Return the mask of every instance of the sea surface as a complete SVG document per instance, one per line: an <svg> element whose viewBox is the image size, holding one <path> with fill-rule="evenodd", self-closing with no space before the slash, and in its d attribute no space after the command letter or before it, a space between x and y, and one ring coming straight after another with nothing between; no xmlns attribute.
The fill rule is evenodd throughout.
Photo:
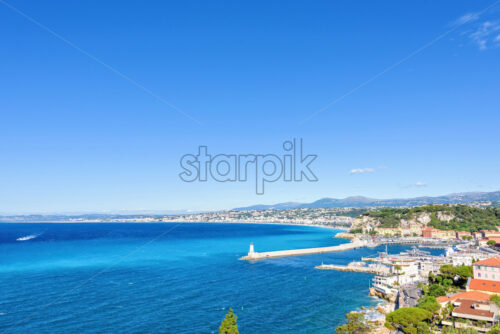
<svg viewBox="0 0 500 334"><path fill-rule="evenodd" d="M363 256L374 255L383 248L367 248L335 253L271 259L251 262L237 260L248 252L250 242L254 243L256 251L264 251L338 245L349 240L332 238L339 230L306 226L208 223L146 223L52 224L0 223L0 333L218 333L218 326L231 306L238 317L239 333L333 333L335 327L344 322L344 314L352 310L376 305L379 301L367 295L371 274L316 270L314 266L321 264L346 264ZM389 253L397 253L407 248L402 246L390 246ZM30 235L34 237L21 242L15 239Z"/></svg>

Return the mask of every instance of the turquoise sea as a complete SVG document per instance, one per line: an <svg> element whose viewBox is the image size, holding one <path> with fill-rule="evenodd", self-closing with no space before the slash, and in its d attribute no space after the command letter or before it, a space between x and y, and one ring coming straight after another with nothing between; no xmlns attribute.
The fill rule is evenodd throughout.
<svg viewBox="0 0 500 334"><path fill-rule="evenodd" d="M241 333L333 333L335 327L344 321L344 314L359 307L375 305L378 301L367 296L370 274L315 270L314 266L322 263L345 264L364 256L374 254L382 249L358 249L344 252L264 260L252 263L237 259L247 253L250 242L255 244L256 251L263 251L336 245L349 241L332 238L338 230L316 227L277 225L200 223L170 223L50 224L4 223L0 226L0 333L217 333L219 324L230 307L236 312ZM28 234L37 237L26 241L15 240ZM404 247L392 246L389 252L400 252Z"/></svg>

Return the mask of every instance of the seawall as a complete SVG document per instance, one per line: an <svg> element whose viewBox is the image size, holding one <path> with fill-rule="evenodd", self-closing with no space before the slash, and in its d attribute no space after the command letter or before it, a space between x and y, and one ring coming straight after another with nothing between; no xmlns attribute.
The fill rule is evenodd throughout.
<svg viewBox="0 0 500 334"><path fill-rule="evenodd" d="M256 252L250 253L246 256L240 258L240 260L259 260L263 259L280 257L304 255L324 253L342 251L364 247L367 245L365 241L361 241L355 238L352 242L335 246L314 248L301 249L289 250L273 251L269 252Z"/></svg>

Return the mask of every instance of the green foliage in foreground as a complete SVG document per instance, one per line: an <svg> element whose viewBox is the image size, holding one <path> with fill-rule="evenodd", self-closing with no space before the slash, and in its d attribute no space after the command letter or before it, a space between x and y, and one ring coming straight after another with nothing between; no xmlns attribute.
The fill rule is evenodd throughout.
<svg viewBox="0 0 500 334"><path fill-rule="evenodd" d="M237 323L237 316L233 314L233 310L231 307L225 317L225 318L221 323L220 327L219 328L219 334L239 334Z"/></svg>
<svg viewBox="0 0 500 334"><path fill-rule="evenodd" d="M417 324L417 326L416 330L417 334L431 334L431 332L430 328L428 324L424 322L420 322L422 323Z"/></svg>
<svg viewBox="0 0 500 334"><path fill-rule="evenodd" d="M468 278L473 276L473 270L472 266L463 265L461 266L455 266L447 264L440 267L440 271L442 275L446 278L454 279L457 274L462 279L466 281Z"/></svg>
<svg viewBox="0 0 500 334"><path fill-rule="evenodd" d="M469 277L473 277L473 271L472 266L468 266L464 265L460 266L444 265L440 267L440 275L429 274L429 283L433 285L436 284L442 285L445 291L449 291L451 287L452 288L465 288L466 283ZM438 295L434 294L434 296L438 296L443 294Z"/></svg>
<svg viewBox="0 0 500 334"><path fill-rule="evenodd" d="M441 332L443 334L478 334L478 331L472 328L458 328L448 327L443 327L443 328Z"/></svg>
<svg viewBox="0 0 500 334"><path fill-rule="evenodd" d="M434 296L426 296L420 299L419 299L417 307L428 311L432 313L435 313L439 311L441 307L441 305L439 304Z"/></svg>
<svg viewBox="0 0 500 334"><path fill-rule="evenodd" d="M457 331L458 334L478 334L478 331L472 328L462 328Z"/></svg>
<svg viewBox="0 0 500 334"><path fill-rule="evenodd" d="M429 296L437 297L441 296L445 296L446 294L444 287L438 284L432 284L429 289L429 293L428 291Z"/></svg>
<svg viewBox="0 0 500 334"><path fill-rule="evenodd" d="M428 226L444 230L450 230L474 232L483 229L496 229L496 226L500 226L500 209L492 207L482 208L475 208L465 205L428 205L411 208L385 208L378 210L365 213L363 215L375 218L380 221L380 227L399 227L402 219L410 220L416 218L418 214L427 213L430 215L431 221ZM438 212L452 215L456 217L448 222L438 219Z"/></svg>
<svg viewBox="0 0 500 334"><path fill-rule="evenodd" d="M494 327L486 333L489 334L500 334L500 327L496 326Z"/></svg>
<svg viewBox="0 0 500 334"><path fill-rule="evenodd" d="M347 323L336 328L336 334L358 334L369 333L372 328L370 325L365 322L364 314L356 312L352 312L345 315L348 320Z"/></svg>
<svg viewBox="0 0 500 334"><path fill-rule="evenodd" d="M424 326L420 323L426 324L425 325L428 330L429 326L425 321L432 319L432 313L424 309L417 307L407 307L398 309L390 313L386 317L386 321L391 327L398 328L402 329L405 333L412 334L419 334L419 326L421 332Z"/></svg>
<svg viewBox="0 0 500 334"><path fill-rule="evenodd" d="M498 295L493 295L490 297L490 301L494 302L497 306L500 306L500 296Z"/></svg>

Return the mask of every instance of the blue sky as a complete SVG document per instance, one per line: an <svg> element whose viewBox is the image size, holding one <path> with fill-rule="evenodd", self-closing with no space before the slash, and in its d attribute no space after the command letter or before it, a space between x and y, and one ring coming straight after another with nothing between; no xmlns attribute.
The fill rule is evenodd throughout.
<svg viewBox="0 0 500 334"><path fill-rule="evenodd" d="M0 213L119 211L130 210L220 209L252 204L291 201L311 201L324 197L368 196L378 198L410 197L468 191L492 191L500 189L500 139L498 135L500 87L500 6L492 1L334 1L298 2L260 1L244 2L190 1L0 1L0 9L0 115ZM206 145L211 153L242 154L283 153L282 142L302 137L305 152L319 155L311 166L319 182L278 182L267 184L265 195L256 195L253 183L181 182L179 160L183 154L196 154L199 145Z"/></svg>

